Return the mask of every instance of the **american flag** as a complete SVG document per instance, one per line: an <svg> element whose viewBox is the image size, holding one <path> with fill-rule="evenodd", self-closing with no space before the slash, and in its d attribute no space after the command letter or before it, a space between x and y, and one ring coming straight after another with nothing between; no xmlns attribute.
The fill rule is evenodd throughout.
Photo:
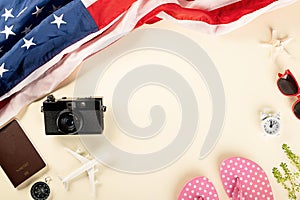
<svg viewBox="0 0 300 200"><path fill-rule="evenodd" d="M144 0L126 0L120 1L96 0L3 0L0 3L0 126L2 126L15 116L25 106L54 90L63 80L67 78L84 59L97 52L144 24L151 24L161 20L166 20L210 34L224 34L244 25L263 13L295 2L295 0L191 0L162 0L158 1Z"/></svg>

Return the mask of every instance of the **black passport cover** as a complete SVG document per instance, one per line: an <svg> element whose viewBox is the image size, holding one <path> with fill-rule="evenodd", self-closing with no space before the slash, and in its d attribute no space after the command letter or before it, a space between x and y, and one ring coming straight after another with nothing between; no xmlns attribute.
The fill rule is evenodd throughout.
<svg viewBox="0 0 300 200"><path fill-rule="evenodd" d="M33 175L45 167L46 165L45 163L28 138L25 133L16 120L14 120L0 130L0 165L10 180L14 187L18 186Z"/></svg>

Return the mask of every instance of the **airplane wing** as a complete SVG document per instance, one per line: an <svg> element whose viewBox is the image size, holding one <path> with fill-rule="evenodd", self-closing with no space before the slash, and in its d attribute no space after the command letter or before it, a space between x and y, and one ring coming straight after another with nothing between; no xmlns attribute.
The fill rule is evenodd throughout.
<svg viewBox="0 0 300 200"><path fill-rule="evenodd" d="M96 185L95 180L95 170L93 166L92 168L91 168L88 170L87 171L89 178L90 184L92 189L92 193L94 196L95 192L95 183Z"/></svg>
<svg viewBox="0 0 300 200"><path fill-rule="evenodd" d="M82 163L86 163L90 160L88 159L83 156L82 156L68 148L65 149L70 153Z"/></svg>

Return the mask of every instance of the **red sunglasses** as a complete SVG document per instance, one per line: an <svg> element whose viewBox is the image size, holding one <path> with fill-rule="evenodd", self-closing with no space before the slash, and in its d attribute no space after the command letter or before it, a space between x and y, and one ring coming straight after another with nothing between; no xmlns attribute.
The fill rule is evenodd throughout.
<svg viewBox="0 0 300 200"><path fill-rule="evenodd" d="M292 108L295 115L299 120L300 118L300 89L298 84L295 78L291 72L289 71L291 70L286 70L284 74L278 73L279 78L277 81L277 85L282 94L283 94L287 96L295 96L298 98L296 102L293 104Z"/></svg>

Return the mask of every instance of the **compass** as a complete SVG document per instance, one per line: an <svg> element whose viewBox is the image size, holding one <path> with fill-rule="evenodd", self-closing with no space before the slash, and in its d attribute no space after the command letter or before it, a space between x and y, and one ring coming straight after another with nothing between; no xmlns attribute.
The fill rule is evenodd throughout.
<svg viewBox="0 0 300 200"><path fill-rule="evenodd" d="M278 113L274 115L271 114L261 113L262 128L265 134L268 135L278 135L280 130L280 114Z"/></svg>
<svg viewBox="0 0 300 200"><path fill-rule="evenodd" d="M48 183L50 179L47 179L46 177L45 182L40 181L33 184L33 186L32 186L30 191L31 195L34 200L45 200L49 197L50 193L50 188L48 184L46 183Z"/></svg>

